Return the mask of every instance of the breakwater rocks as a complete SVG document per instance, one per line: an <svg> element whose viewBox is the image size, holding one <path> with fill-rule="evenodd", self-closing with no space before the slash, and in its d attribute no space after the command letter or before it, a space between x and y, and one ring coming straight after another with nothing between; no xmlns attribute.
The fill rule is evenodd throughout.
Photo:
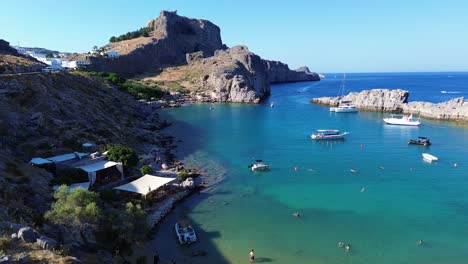
<svg viewBox="0 0 468 264"><path fill-rule="evenodd" d="M417 115L423 117L440 120L447 120L468 122L468 102L463 97L452 99L452 100L440 103L420 102L408 102L409 92L405 90L372 89L374 90L366 90L359 92L353 92L345 96L333 97L327 97L315 98L311 100L311 103L329 106L337 106L342 101L349 101L357 108L361 110L370 111L401 113Z"/></svg>

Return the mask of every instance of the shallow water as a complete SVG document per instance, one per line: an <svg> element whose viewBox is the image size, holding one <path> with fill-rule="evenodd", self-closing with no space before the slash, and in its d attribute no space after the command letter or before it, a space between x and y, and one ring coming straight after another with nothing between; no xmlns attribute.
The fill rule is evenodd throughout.
<svg viewBox="0 0 468 264"><path fill-rule="evenodd" d="M259 262L288 263L465 263L468 259L468 173L468 127L439 122L424 120L420 127L402 127L385 125L382 120L385 114L364 112L353 114L330 113L328 108L307 103L311 98L336 93L339 81L331 79L327 82L287 84L272 86L272 95L266 103L258 105L216 105L211 111L208 105L196 105L163 111L173 120L175 133L184 143L181 151L187 153L186 159L193 164L213 164L215 177L225 176L225 180L216 187L214 194L183 205L183 216L192 219L200 234L200 240L194 248L209 250L206 259L200 258L190 263L213 263L217 262L246 263L249 249L254 248ZM345 141L315 142L308 137L315 129L333 128L351 132ZM253 173L246 167L256 159L262 159L271 165L271 172ZM432 88L431 92L423 93L421 87L415 87L420 100L440 101L439 87ZM375 81L396 85L392 76L374 77L365 75L358 82L376 85ZM434 144L429 147L407 145L408 139L426 135ZM432 164L424 162L421 155L424 151L439 157L440 161ZM340 240L351 245L352 251L347 253L336 245ZM164 247L159 243L148 243L147 250ZM166 220L166 225L171 226L178 213ZM291 215L298 210L303 216L299 219ZM420 238L426 242L422 247L415 244ZM269 108L269 101L275 101L276 108ZM463 87L454 85L452 89L465 91ZM356 76L347 76L351 81ZM191 252L186 247L182 252Z"/></svg>

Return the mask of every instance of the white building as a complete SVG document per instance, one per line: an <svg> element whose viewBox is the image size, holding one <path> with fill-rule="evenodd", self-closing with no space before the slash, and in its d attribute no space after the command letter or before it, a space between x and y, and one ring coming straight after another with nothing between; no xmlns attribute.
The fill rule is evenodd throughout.
<svg viewBox="0 0 468 264"><path fill-rule="evenodd" d="M108 51L106 51L105 54L106 54L108 58L118 58L120 57L120 53L119 55L116 51L110 50Z"/></svg>
<svg viewBox="0 0 468 264"><path fill-rule="evenodd" d="M26 54L27 52L27 50L22 47L14 46L16 47L12 47L14 48L21 54Z"/></svg>

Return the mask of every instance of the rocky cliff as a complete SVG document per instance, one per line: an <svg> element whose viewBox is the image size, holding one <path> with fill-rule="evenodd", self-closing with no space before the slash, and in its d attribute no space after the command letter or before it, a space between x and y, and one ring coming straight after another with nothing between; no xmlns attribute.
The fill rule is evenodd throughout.
<svg viewBox="0 0 468 264"><path fill-rule="evenodd" d="M362 110L375 111L401 111L403 104L407 103L409 95L408 91L399 89L395 90L381 89L374 89L372 90L364 90L360 92L352 92L345 96L334 97L330 97L314 98L311 102L313 103L332 106L338 106L340 101L350 101L358 108Z"/></svg>
<svg viewBox="0 0 468 264"><path fill-rule="evenodd" d="M271 83L297 82L308 81L320 81L318 74L310 72L308 68L304 66L296 70L290 70L287 64L277 61L272 61L264 60L264 63L269 75L269 79Z"/></svg>
<svg viewBox="0 0 468 264"><path fill-rule="evenodd" d="M248 51L246 47L234 47L229 49L222 44L219 27L208 21L188 18L179 16L174 12L162 11L157 19L149 21L147 25L151 32L149 37L143 37L112 43L112 49L120 54L120 58L88 57L90 62L89 69L97 71L115 72L127 77L143 73L147 76L153 74L157 75L162 71L162 77L155 77L160 81L167 81L168 71L180 76L189 77L190 81L182 84L180 79L175 80L172 76L168 76L171 82L177 81L176 86L182 86L188 89L204 90L199 96L201 101L240 102L251 102L255 103L269 94L270 83L306 81L316 81L320 80L318 75L309 71L307 67L296 70L290 70L287 64L276 61L267 61ZM185 70L185 74L179 73Z"/></svg>
<svg viewBox="0 0 468 264"><path fill-rule="evenodd" d="M315 98L311 100L312 103L330 106L337 106L340 101L349 101L360 110L390 112L413 114L423 117L441 120L450 120L468 122L468 102L463 97L440 103L418 102L408 102L409 92L404 90L372 89L374 90L365 90L358 93L354 92L342 97L329 97Z"/></svg>
<svg viewBox="0 0 468 264"><path fill-rule="evenodd" d="M9 42L0 39L0 74L11 74L36 71L40 71L40 69L46 66L46 65L36 60L31 57L19 54L16 49L10 47Z"/></svg>
<svg viewBox="0 0 468 264"><path fill-rule="evenodd" d="M88 67L92 70L114 72L127 77L147 72L156 71L168 65L177 65L184 64L186 54L201 51L208 55L213 55L215 50L224 49L221 39L219 27L212 23L205 20L191 19L186 17L178 16L176 12L161 11L160 16L157 18L148 22L147 26L152 30L149 37L143 37L112 43L112 49L122 55L116 59L89 56L90 65Z"/></svg>

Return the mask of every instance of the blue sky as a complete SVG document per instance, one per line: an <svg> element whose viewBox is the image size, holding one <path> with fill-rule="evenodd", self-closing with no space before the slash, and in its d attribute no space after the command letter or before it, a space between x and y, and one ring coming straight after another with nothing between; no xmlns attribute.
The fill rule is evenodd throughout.
<svg viewBox="0 0 468 264"><path fill-rule="evenodd" d="M158 16L160 10L177 10L179 15L207 19L220 26L223 42L230 46L242 44L248 46L251 51L267 59L280 60L289 64L292 69L307 64L313 71L324 72L468 71L468 0L449 0L443 1L423 0L325 0L318 1L306 0L271 1L261 0L134 0L130 1L118 0L111 1L75 0L16 0L3 2L0 12L0 37L15 45L43 47L60 51L83 52L90 50L93 45L105 45L111 36L121 34L145 26L147 21Z"/></svg>

